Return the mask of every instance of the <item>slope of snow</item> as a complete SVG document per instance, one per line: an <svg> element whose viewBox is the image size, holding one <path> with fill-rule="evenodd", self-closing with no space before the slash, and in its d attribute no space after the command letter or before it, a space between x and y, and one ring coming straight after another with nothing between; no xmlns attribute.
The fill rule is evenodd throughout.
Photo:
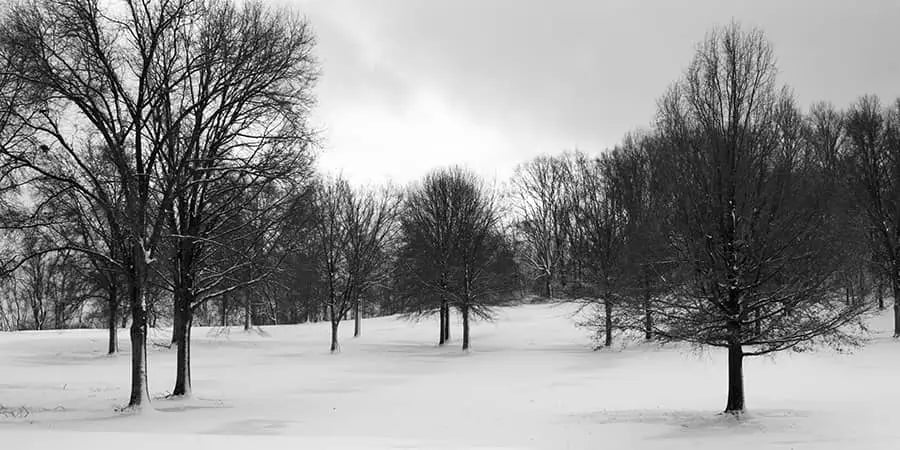
<svg viewBox="0 0 900 450"><path fill-rule="evenodd" d="M328 353L329 331L327 324L266 327L253 331L196 328L193 333L193 398L186 400L155 399L152 413L132 417L114 411L126 401L129 391L129 360L126 330L119 334L124 353L108 358L104 330L0 333L0 440L4 448L27 449L61 448L232 448L385 449L394 448L683 449L900 449L900 421L893 412L900 397L900 343L888 337L889 316L873 318L871 343L849 355L828 351L749 359L745 364L748 414L740 420L718 414L726 402L725 352L638 343L612 350L592 351L587 331L573 327L572 306L528 305L500 309L496 322L477 323L472 330L472 352L459 351L459 326L452 329L453 345L437 348L437 319L413 323L397 317L364 320L362 337L352 339L352 322L342 323L341 354ZM164 397L174 383L174 351L154 345L150 350L150 386L153 397ZM168 341L169 330L153 330L153 341L162 344Z"/></svg>

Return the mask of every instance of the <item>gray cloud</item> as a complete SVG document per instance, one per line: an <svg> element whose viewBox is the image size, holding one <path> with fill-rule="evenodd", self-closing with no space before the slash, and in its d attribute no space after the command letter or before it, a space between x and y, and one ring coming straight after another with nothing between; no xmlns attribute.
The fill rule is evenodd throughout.
<svg viewBox="0 0 900 450"><path fill-rule="evenodd" d="M802 105L825 99L844 106L863 93L876 93L888 99L899 95L897 50L900 7L896 2L791 1L596 2L592 1L527 2L507 0L483 1L329 1L301 2L301 7L310 17L319 34L323 73L319 94L323 116L340 119L340 110L364 105L388 115L402 115L417 92L433 92L470 121L498 131L517 149L516 163L542 152L554 152L576 146L596 151L615 142L628 130L647 125L654 115L656 99L689 63L694 47L710 27L735 19L749 26L760 26L774 43L782 75L781 82L791 85ZM332 133L340 133L341 124L327 124ZM505 154L503 164L514 165Z"/></svg>

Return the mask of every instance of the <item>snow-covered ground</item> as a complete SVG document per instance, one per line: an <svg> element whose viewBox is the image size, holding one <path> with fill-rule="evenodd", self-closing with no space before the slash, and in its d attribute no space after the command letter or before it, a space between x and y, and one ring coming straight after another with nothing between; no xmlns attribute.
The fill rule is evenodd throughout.
<svg viewBox="0 0 900 450"><path fill-rule="evenodd" d="M531 305L500 309L496 322L475 324L472 333L473 350L466 355L458 349L459 326L453 329L453 346L436 347L437 324L431 320L415 323L394 317L364 320L362 338L352 339L352 322L342 324L342 353L332 356L328 351L329 332L326 324L266 327L248 334L240 330L195 329L193 351L194 399L153 401L154 412L137 416L122 415L113 410L128 400L129 354L107 357L104 330L0 333L0 447L13 449L84 448L173 449L180 448L405 449L522 448L559 449L895 449L900 448L900 417L895 413L900 397L900 343L888 337L889 316L873 318L871 343L847 355L827 351L751 359L745 363L749 413L741 420L718 414L724 405L726 388L725 353L718 351L698 352L687 347L634 344L622 349L593 351L586 331L573 326L571 306ZM153 396L163 397L174 383L174 351L154 346L150 351L150 383ZM168 341L168 330L156 330L153 337L158 344ZM127 351L127 332L121 331L122 348Z"/></svg>

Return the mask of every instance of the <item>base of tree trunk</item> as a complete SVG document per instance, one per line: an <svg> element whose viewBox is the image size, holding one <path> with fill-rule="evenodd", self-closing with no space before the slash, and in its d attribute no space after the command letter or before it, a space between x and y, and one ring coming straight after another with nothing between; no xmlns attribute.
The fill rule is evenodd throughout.
<svg viewBox="0 0 900 450"><path fill-rule="evenodd" d="M469 350L469 309L466 305L462 309L463 335L462 350Z"/></svg>
<svg viewBox="0 0 900 450"><path fill-rule="evenodd" d="M131 392L127 409L137 410L144 406L149 406L150 400L147 377L147 356L146 352L147 334L146 324L143 326L139 325L139 319L132 322L131 331L132 369Z"/></svg>
<svg viewBox="0 0 900 450"><path fill-rule="evenodd" d="M190 363L190 341L192 321L192 316L189 305L186 311L178 311L182 316L181 320L176 320L176 326L180 328L175 330L175 343L177 347L176 358L176 382L171 396L183 397L186 398L191 396L192 391Z"/></svg>
<svg viewBox="0 0 900 450"><path fill-rule="evenodd" d="M900 337L900 303L896 299L893 306L894 318L894 338Z"/></svg>
<svg viewBox="0 0 900 450"><path fill-rule="evenodd" d="M338 323L332 323L331 343L330 348L330 353L340 353L340 346L338 340Z"/></svg>
<svg viewBox="0 0 900 450"><path fill-rule="evenodd" d="M741 344L731 344L728 349L728 397L726 407L724 412L730 414L742 414L745 410L745 397L743 379L743 369L742 365L744 356Z"/></svg>
<svg viewBox="0 0 900 450"><path fill-rule="evenodd" d="M605 314L605 332L604 347L612 347L612 307L611 303L608 299L604 304Z"/></svg>

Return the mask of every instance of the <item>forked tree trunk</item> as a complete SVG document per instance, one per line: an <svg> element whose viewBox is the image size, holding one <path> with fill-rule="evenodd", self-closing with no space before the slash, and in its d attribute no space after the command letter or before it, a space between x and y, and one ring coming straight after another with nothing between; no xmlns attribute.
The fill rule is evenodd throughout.
<svg viewBox="0 0 900 450"><path fill-rule="evenodd" d="M360 300L357 300L354 305L354 337L359 337L361 333L361 329Z"/></svg>
<svg viewBox="0 0 900 450"><path fill-rule="evenodd" d="M190 359L190 344L193 313L189 303L186 305L181 305L176 313L179 318L175 319L176 326L174 339L177 348L176 363L176 380L172 395L177 396L188 397L192 394Z"/></svg>
<svg viewBox="0 0 900 450"><path fill-rule="evenodd" d="M339 352L340 347L338 341L338 333L339 321L338 316L334 315L334 313L332 310L331 331L331 342L330 349L331 353Z"/></svg>
<svg viewBox="0 0 900 450"><path fill-rule="evenodd" d="M728 396L725 413L737 414L745 411L745 401L742 366L744 356L740 340L740 324L728 324L729 331L732 336L730 344L728 348Z"/></svg>
<svg viewBox="0 0 900 450"><path fill-rule="evenodd" d="M116 283L114 280L108 287L108 307L109 311L108 324L108 354L115 354L118 350L117 326L118 310L119 303L117 295L117 288Z"/></svg>
<svg viewBox="0 0 900 450"><path fill-rule="evenodd" d="M469 308L468 304L464 304L461 309L462 320L463 324L462 323L463 335L462 350L469 350Z"/></svg>
<svg viewBox="0 0 900 450"><path fill-rule="evenodd" d="M608 295L604 302L605 318L605 335L604 346L609 347L612 345L612 302Z"/></svg>

